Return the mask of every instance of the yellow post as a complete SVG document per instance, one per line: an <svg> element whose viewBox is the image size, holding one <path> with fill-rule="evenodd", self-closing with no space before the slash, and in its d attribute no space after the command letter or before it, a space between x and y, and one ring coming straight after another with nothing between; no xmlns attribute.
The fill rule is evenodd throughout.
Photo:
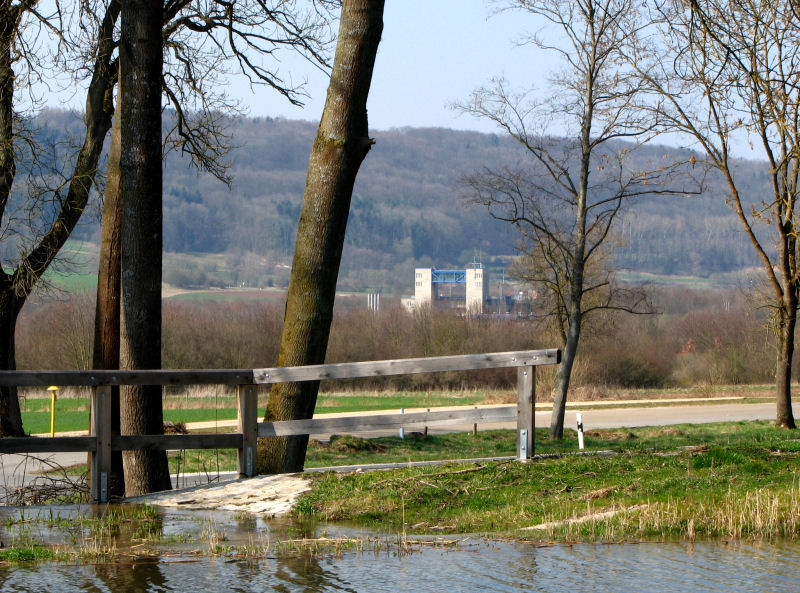
<svg viewBox="0 0 800 593"><path fill-rule="evenodd" d="M50 429L51 437L53 437L55 433L55 413L58 388L58 386L51 386L47 388L51 393L51 410Z"/></svg>

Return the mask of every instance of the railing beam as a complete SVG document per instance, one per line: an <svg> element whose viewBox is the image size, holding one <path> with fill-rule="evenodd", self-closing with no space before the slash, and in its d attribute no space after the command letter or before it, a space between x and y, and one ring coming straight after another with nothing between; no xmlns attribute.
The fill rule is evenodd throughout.
<svg viewBox="0 0 800 593"><path fill-rule="evenodd" d="M319 380L375 377L424 373L532 366L556 364L560 361L560 349L509 352L378 361L257 369L253 370L255 383L266 384Z"/></svg>
<svg viewBox="0 0 800 593"><path fill-rule="evenodd" d="M499 406L488 408L473 408L465 410L449 410L429 412L417 412L401 414L377 414L369 416L350 416L258 423L258 437L304 435L356 431L382 430L416 426L421 427L428 425L452 425L494 422L513 422L516 416L515 406Z"/></svg>

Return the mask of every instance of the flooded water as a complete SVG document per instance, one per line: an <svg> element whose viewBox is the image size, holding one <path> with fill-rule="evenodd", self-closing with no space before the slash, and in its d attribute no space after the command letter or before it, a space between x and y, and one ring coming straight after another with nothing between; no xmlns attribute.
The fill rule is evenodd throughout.
<svg viewBox="0 0 800 593"><path fill-rule="evenodd" d="M114 564L78 565L48 564L0 569L0 590L4 592L212 592L402 592L550 592L701 592L793 593L800 590L800 548L797 544L723 543L670 544L560 545L542 547L531 544L477 541L464 541L456 549L424 547L412 554L400 555L388 547L378 552L346 552L338 557L316 558L306 555L245 561L221 557L197 559L179 558L143 559Z"/></svg>
<svg viewBox="0 0 800 593"><path fill-rule="evenodd" d="M800 592L800 542L727 542L549 545L529 543L452 538L406 544L398 535L382 535L340 526L263 519L250 514L190 511L128 505L0 508L0 540L5 547L42 544L65 550L84 550L86 561L0 566L0 592L62 593L77 592L129 593L162 592L190 593L243 592L344 592L371 593L407 591L461 593L525 592L670 593L701 592L794 593ZM102 551L114 550L116 561L106 561ZM311 553L323 538L327 543L322 553Z"/></svg>

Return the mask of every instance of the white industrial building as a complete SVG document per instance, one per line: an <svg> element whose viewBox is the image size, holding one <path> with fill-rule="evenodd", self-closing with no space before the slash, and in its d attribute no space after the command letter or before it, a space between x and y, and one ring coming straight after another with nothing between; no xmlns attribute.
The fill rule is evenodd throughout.
<svg viewBox="0 0 800 593"><path fill-rule="evenodd" d="M440 303L448 302L452 308L463 308L468 313L474 315L484 315L487 311L486 306L488 298L488 276L481 264L473 264L472 267L462 270L439 270L435 268L415 268L415 293L413 298L404 299L403 304L410 309L426 306L432 307Z"/></svg>

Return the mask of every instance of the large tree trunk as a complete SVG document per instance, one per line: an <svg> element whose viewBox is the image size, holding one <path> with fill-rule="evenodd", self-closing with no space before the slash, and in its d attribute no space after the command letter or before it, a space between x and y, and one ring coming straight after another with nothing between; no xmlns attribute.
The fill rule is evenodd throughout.
<svg viewBox="0 0 800 593"><path fill-rule="evenodd" d="M778 333L778 346L776 370L776 425L787 428L796 428L791 402L791 382L795 332L797 320L797 301L789 296L784 298L783 308L780 313Z"/></svg>
<svg viewBox="0 0 800 593"><path fill-rule="evenodd" d="M161 365L162 193L161 85L162 67L162 3L157 0L127 0L123 3L120 48L121 72L120 88L122 141L120 168L123 213L121 274L122 280L121 339L120 364L124 369L158 369ZM162 390L160 386L129 386L121 390L121 434L163 434ZM128 496L169 489L171 485L165 451L129 451L124 453L125 491Z"/></svg>
<svg viewBox="0 0 800 593"><path fill-rule="evenodd" d="M570 383L572 370L577 353L580 337L582 316L578 313L570 313L567 337L562 355L562 360L558 368L554 390L554 399L549 432L550 438L559 440L563 438L564 421L568 391Z"/></svg>
<svg viewBox="0 0 800 593"><path fill-rule="evenodd" d="M121 221L120 176L121 134L121 102L117 101L113 125L108 161L101 232L100 257L98 275L93 353L93 369L118 369L120 360L120 309ZM111 472L109 482L109 496L120 497L124 495L124 483L122 451L112 451ZM113 386L111 397L111 435L120 435L120 413L119 386Z"/></svg>
<svg viewBox="0 0 800 593"><path fill-rule="evenodd" d="M13 142L13 108L14 74L12 68L12 55L11 46L14 34L14 15L9 14L9 6L0 7L0 217L4 214L6 206L10 197L16 170L16 165ZM15 330L17 317L21 306L14 285L13 275L9 274L0 265L0 370L15 370ZM0 436L23 436L23 428L16 387L0 387Z"/></svg>
<svg viewBox="0 0 800 593"><path fill-rule="evenodd" d="M368 131L366 104L377 50L382 30L383 0L344 0L342 8L336 52L324 110L310 157L303 203L301 211L287 301L278 366L317 364L324 362L333 310L336 286L353 186L360 165L371 147ZM297 384L281 384L273 387L265 416L266 421L310 418L313 414L319 385L316 381ZM262 439L259 445L258 470L263 473L302 471L308 439L301 437Z"/></svg>
<svg viewBox="0 0 800 593"><path fill-rule="evenodd" d="M16 323L21 304L14 294L13 290L5 289L0 292L0 370L16 370L15 351L15 331ZM0 387L0 436L7 437L15 437L24 436L21 414L16 387Z"/></svg>

